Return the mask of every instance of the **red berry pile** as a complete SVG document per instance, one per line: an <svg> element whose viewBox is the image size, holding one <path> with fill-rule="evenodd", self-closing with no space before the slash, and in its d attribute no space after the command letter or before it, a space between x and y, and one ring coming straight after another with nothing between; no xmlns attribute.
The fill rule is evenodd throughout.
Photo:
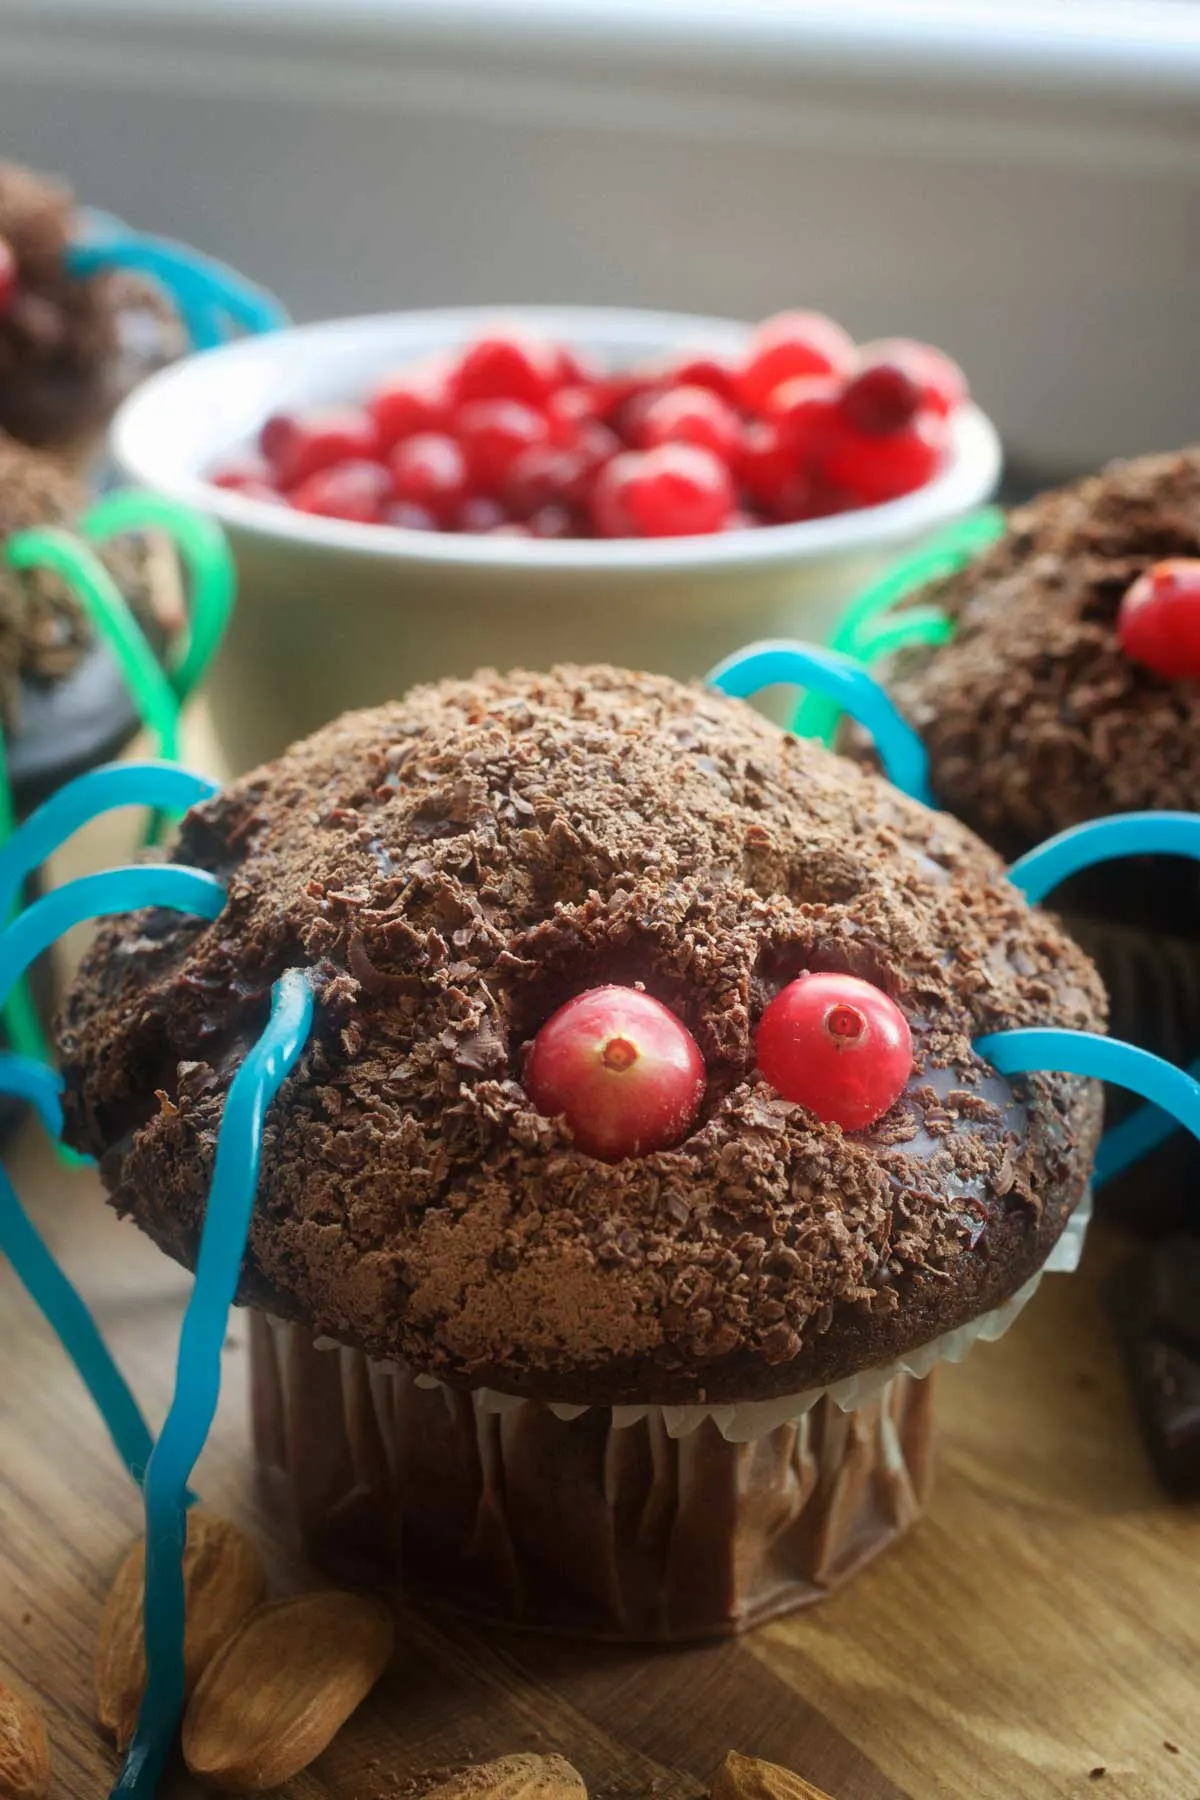
<svg viewBox="0 0 1200 1800"><path fill-rule="evenodd" d="M515 331L483 337L453 357L436 357L398 372L360 406L270 418L261 431L257 454L225 464L211 476L215 485L326 517L434 531L550 538L691 536L810 519L891 500L925 485L947 460L952 415L968 398L965 378L954 363L930 346L899 338L857 348L840 326L816 312L785 312L758 325L737 362L697 356L621 375L601 374L567 347Z"/></svg>
<svg viewBox="0 0 1200 1800"><path fill-rule="evenodd" d="M1177 558L1157 562L1131 585L1122 599L1118 617L1118 640L1125 655L1167 680L1200 680L1200 560Z"/></svg>

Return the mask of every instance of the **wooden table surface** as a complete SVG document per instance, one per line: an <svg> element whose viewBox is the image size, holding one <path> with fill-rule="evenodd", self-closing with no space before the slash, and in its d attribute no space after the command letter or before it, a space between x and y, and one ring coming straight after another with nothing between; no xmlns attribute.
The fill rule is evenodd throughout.
<svg viewBox="0 0 1200 1800"><path fill-rule="evenodd" d="M394 1667L330 1751L288 1791L297 1800L391 1800L420 1790L413 1778L452 1763L529 1749L561 1751L582 1770L594 1800L624 1796L695 1797L730 1747L783 1763L844 1800L1200 1800L1200 1509L1173 1507L1158 1495L1145 1465L1098 1295L1123 1246L1095 1230L1080 1275L1049 1278L1009 1336L940 1373L941 1469L930 1512L913 1534L827 1603L732 1644L656 1653L478 1632L452 1620L403 1616ZM24 1683L43 1704L54 1748L56 1796L101 1800L117 1765L91 1724L91 1661L105 1588L139 1525L139 1503L63 1356L6 1265L0 1264L0 1675ZM93 1173L61 1170L33 1126L5 1158L38 1223L87 1298L154 1423L164 1414L187 1278L102 1205ZM246 1523L268 1546L281 1589L306 1579L255 1514L245 1412L245 1320L237 1316L228 1342L221 1416L196 1481L206 1504Z"/></svg>

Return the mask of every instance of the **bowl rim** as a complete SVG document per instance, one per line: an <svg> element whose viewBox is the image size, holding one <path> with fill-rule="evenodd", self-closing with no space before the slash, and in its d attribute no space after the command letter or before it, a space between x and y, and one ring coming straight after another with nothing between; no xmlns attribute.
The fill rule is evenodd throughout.
<svg viewBox="0 0 1200 1800"><path fill-rule="evenodd" d="M744 322L712 316L614 307L490 305L396 311L321 321L249 338L181 359L143 382L116 412L109 445L125 478L214 517L237 534L379 560L463 570L522 570L531 574L701 571L810 562L903 543L955 518L990 497L999 478L1003 454L994 424L973 402L961 409L951 425L952 457L944 470L924 487L893 501L824 518L695 537L555 540L432 532L315 517L213 486L192 467L162 467L161 444L170 441L172 419L214 379L233 386L254 366L288 364L319 350L373 337L412 349L412 359L465 341L485 325L510 324L553 335L583 349L658 341L663 352L735 354L753 328ZM210 453L215 461L223 447L214 442Z"/></svg>

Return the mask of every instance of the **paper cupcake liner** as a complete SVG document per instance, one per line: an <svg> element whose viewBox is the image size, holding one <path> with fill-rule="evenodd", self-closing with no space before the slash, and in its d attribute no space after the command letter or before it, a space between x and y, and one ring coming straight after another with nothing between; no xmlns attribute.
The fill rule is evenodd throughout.
<svg viewBox="0 0 1200 1800"><path fill-rule="evenodd" d="M1088 1218L1081 1207L1043 1269L1003 1306L894 1363L820 1390L732 1407L589 1407L542 1403L481 1389L463 1393L409 1370L315 1338L305 1327L252 1314L251 1361L255 1445L267 1503L291 1524L311 1559L350 1576L523 1627L629 1641L673 1641L734 1634L827 1595L917 1521L929 1492L933 1455L931 1370L938 1361L958 1361L974 1341L1002 1336L1048 1271L1076 1267Z"/></svg>

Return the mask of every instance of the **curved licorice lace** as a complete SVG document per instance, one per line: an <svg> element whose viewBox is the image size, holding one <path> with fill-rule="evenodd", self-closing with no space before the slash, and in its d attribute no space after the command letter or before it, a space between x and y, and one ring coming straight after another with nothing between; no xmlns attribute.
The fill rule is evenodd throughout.
<svg viewBox="0 0 1200 1800"><path fill-rule="evenodd" d="M149 1678L135 1733L117 1791L128 1796L151 1793L173 1742L183 1704L183 1565L189 1478L212 1424L220 1383L220 1355L244 1250L258 1177L265 1111L308 1040L314 1009L307 972L293 970L275 983L270 1020L231 1084L218 1137L216 1164L201 1236L195 1281L181 1331L174 1396L157 1445L90 1313L29 1219L6 1175L0 1170L0 1246L50 1324L91 1394L127 1470L144 1488L146 1519L145 1637ZM37 900L0 934L0 1002L35 958L64 931L86 919L158 905L214 919L226 903L222 885L208 872L175 865L138 865L83 877ZM0 852L0 903L12 900L29 871L87 821L122 804L178 807L211 795L214 785L174 766L119 764L91 772L55 795L20 828ZM61 1079L46 1066L8 1053L0 1057L0 1090L32 1102L53 1138L62 1135Z"/></svg>
<svg viewBox="0 0 1200 1800"><path fill-rule="evenodd" d="M833 700L871 733L887 776L901 791L930 806L933 802L928 783L928 757L923 741L899 712L880 684L854 659L840 652L790 640L770 640L752 644L716 665L707 676L708 684L733 697L749 698L768 687L779 685L803 686Z"/></svg>
<svg viewBox="0 0 1200 1800"><path fill-rule="evenodd" d="M1110 861L1138 855L1181 855L1200 861L1200 816L1183 812L1145 811L1101 818L1060 832L1017 860L1009 870L1009 879L1033 902L1040 901L1071 876ZM1160 1097L1115 1074L1103 1078L1131 1088L1151 1102L1105 1132L1096 1154L1095 1181L1098 1186L1124 1172L1171 1137L1183 1121ZM1189 1066L1189 1076L1200 1076L1199 1057Z"/></svg>
<svg viewBox="0 0 1200 1800"><path fill-rule="evenodd" d="M211 349L238 333L255 335L285 327L291 322L288 313L275 296L225 264L178 241L137 232L113 215L89 209L81 215L82 233L67 249L65 259L68 272L82 279L109 271L125 271L149 276L167 291L184 325L192 350Z"/></svg>

